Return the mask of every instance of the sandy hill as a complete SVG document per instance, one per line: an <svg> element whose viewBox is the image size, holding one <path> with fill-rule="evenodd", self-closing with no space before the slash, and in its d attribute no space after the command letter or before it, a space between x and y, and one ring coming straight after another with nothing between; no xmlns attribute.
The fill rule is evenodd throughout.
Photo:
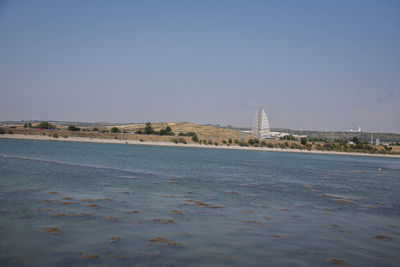
<svg viewBox="0 0 400 267"><path fill-rule="evenodd" d="M180 132L185 133L190 132L196 132L199 138L212 139L239 139L241 134L238 130L222 128L216 126L204 125L187 122L163 122L161 123L152 123L153 128L157 131L166 127L166 126L170 126L175 134L177 134ZM140 129L144 129L145 124L128 124L126 125L118 125L117 127L124 130L128 132L133 132ZM108 126L105 128L109 129L115 126Z"/></svg>

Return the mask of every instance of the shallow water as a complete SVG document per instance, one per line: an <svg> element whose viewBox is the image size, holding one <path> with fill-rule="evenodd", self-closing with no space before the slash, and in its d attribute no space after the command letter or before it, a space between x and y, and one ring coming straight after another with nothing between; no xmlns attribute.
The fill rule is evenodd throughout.
<svg viewBox="0 0 400 267"><path fill-rule="evenodd" d="M0 144L0 265L23 266L84 266L89 265L130 266L134 265L157 266L327 266L338 264L353 266L399 266L400 259L400 159L387 158L208 149L42 141L14 140L1 139Z"/></svg>

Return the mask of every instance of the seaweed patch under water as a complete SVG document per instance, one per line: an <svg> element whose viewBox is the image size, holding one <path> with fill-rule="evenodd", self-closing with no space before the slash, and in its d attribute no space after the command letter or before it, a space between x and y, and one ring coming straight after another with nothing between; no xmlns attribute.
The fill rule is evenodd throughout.
<svg viewBox="0 0 400 267"><path fill-rule="evenodd" d="M100 207L100 205L94 204L88 204L87 207L91 207L95 208Z"/></svg>
<svg viewBox="0 0 400 267"><path fill-rule="evenodd" d="M178 210L172 210L169 212L171 212L177 215L181 215L182 213L182 211Z"/></svg>
<svg viewBox="0 0 400 267"><path fill-rule="evenodd" d="M248 223L256 224L261 226L264 224L255 220L243 220L243 222Z"/></svg>
<svg viewBox="0 0 400 267"><path fill-rule="evenodd" d="M213 205L204 203L199 201L191 200L186 200L186 202L193 203L199 206L209 208L215 208L213 209L219 208L223 208L225 207L217 206Z"/></svg>
<svg viewBox="0 0 400 267"><path fill-rule="evenodd" d="M386 239L392 239L392 237L388 236L380 235L378 235L372 238L373 239L383 240Z"/></svg>
<svg viewBox="0 0 400 267"><path fill-rule="evenodd" d="M58 227L48 227L43 230L47 233L53 234L56 234L60 232L60 228Z"/></svg>
<svg viewBox="0 0 400 267"><path fill-rule="evenodd" d="M51 212L52 210L53 209L45 208L39 208L39 212Z"/></svg>
<svg viewBox="0 0 400 267"><path fill-rule="evenodd" d="M153 219L154 222L160 222L164 224L168 224L173 223L176 221L169 219Z"/></svg>
<svg viewBox="0 0 400 267"><path fill-rule="evenodd" d="M94 259L98 259L99 257L100 256L96 253L97 254L88 254L84 252L81 252L80 254L82 258L88 259L90 260Z"/></svg>
<svg viewBox="0 0 400 267"><path fill-rule="evenodd" d="M154 242L158 242L162 243L167 244L170 246L179 247L183 247L183 245L179 243L172 241L161 237L158 237L154 238L150 238L149 241Z"/></svg>
<svg viewBox="0 0 400 267"><path fill-rule="evenodd" d="M334 265L343 266L344 264L344 260L332 259L330 259L329 262L336 264Z"/></svg>
<svg viewBox="0 0 400 267"><path fill-rule="evenodd" d="M129 210L126 212L131 213L139 213L139 211L137 210Z"/></svg>
<svg viewBox="0 0 400 267"><path fill-rule="evenodd" d="M55 214L47 215L52 218L57 217L67 217L72 215L61 213L63 214Z"/></svg>
<svg viewBox="0 0 400 267"><path fill-rule="evenodd" d="M111 237L107 239L111 242L114 242L122 239L121 238L120 236L115 236L117 237Z"/></svg>
<svg viewBox="0 0 400 267"><path fill-rule="evenodd" d="M272 235L273 238L280 239L285 239L289 237L287 235L283 235L276 234Z"/></svg>
<svg viewBox="0 0 400 267"><path fill-rule="evenodd" d="M346 200L338 199L334 201L338 202L336 203L343 204L350 204L353 202L351 201Z"/></svg>

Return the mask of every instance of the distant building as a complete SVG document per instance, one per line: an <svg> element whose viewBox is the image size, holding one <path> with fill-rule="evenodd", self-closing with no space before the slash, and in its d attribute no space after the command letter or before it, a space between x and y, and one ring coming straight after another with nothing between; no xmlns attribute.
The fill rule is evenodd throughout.
<svg viewBox="0 0 400 267"><path fill-rule="evenodd" d="M270 138L272 137L270 133L270 128L267 116L264 109L260 108L258 108L253 123L252 134L254 138L259 139L263 139Z"/></svg>

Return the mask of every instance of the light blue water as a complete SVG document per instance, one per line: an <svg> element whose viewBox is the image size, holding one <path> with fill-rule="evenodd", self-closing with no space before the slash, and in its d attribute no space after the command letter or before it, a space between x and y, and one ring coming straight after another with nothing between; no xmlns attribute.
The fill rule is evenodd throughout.
<svg viewBox="0 0 400 267"><path fill-rule="evenodd" d="M12 140L1 139L0 144L0 265L23 266L79 266L96 265L119 266L206 266L334 266L333 260L343 260L346 266L400 266L400 159L385 158L207 149L40 141ZM44 230L49 227L58 227L60 231L54 235ZM158 237L168 239L166 243L149 241ZM121 240L109 241L114 236ZM375 236L388 237L381 240ZM94 203L99 207L88 207ZM97 258L87 257L98 254Z"/></svg>

